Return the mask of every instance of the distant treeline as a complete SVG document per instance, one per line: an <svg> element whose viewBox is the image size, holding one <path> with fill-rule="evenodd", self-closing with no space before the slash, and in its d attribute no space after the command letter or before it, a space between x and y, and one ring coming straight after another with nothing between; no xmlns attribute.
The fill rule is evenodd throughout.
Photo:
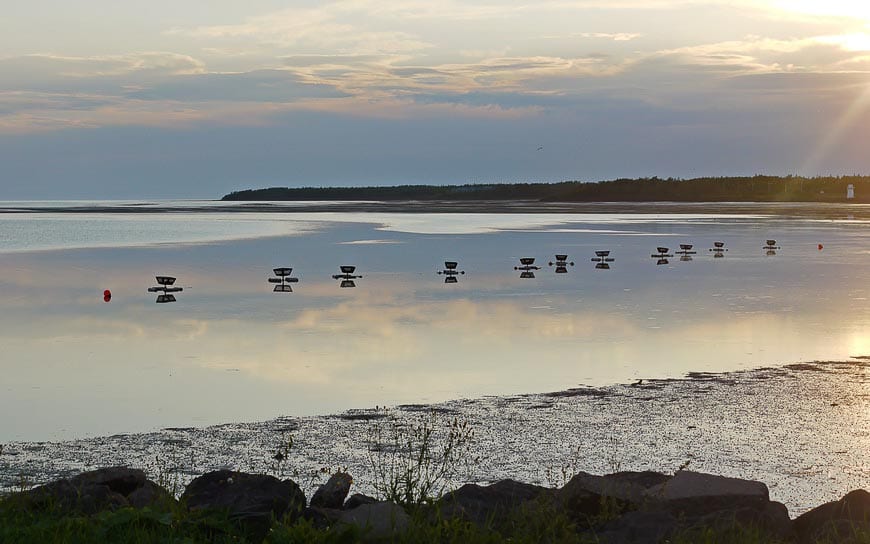
<svg viewBox="0 0 870 544"><path fill-rule="evenodd" d="M620 202L643 201L710 202L846 202L847 185L854 185L855 198L851 202L870 203L870 176L806 177L757 175L750 177L713 177L686 179L654 177L593 182L523 183L453 185L410 185L371 187L322 187L252 189L234 192L222 197L226 201L331 201L460 200L529 200L559 202Z"/></svg>

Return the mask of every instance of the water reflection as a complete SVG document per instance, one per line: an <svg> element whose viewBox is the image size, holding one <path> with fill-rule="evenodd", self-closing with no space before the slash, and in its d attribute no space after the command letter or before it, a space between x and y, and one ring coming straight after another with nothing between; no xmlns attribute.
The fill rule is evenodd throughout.
<svg viewBox="0 0 870 544"><path fill-rule="evenodd" d="M155 293L162 293L157 296L156 303L169 303L176 302L176 297L171 293L175 293L183 291L183 287L173 287L176 281L176 277L164 276L156 276L157 287L148 287L148 292Z"/></svg>
<svg viewBox="0 0 870 544"><path fill-rule="evenodd" d="M293 268L291 267L280 267L272 269L276 277L271 277L267 280L269 283L276 284L273 289L273 292L292 293L291 283L297 283L299 279L291 276Z"/></svg>
<svg viewBox="0 0 870 544"><path fill-rule="evenodd" d="M532 279L536 277L534 271L542 269L534 264L536 259L531 257L524 257L519 259L520 261L520 265L514 267L514 270L521 271L520 278L523 279Z"/></svg>
<svg viewBox="0 0 870 544"><path fill-rule="evenodd" d="M697 254L697 252L693 250L693 244L680 244L680 250L674 253L684 256L688 256ZM690 260L692 259L687 259Z"/></svg>
<svg viewBox="0 0 870 544"><path fill-rule="evenodd" d="M332 278L338 280L338 279L343 280L339 283L341 288L352 288L357 287L354 280L364 277L361 275L354 275L357 266L347 265L341 265L340 268L341 273L333 275Z"/></svg>
<svg viewBox="0 0 870 544"><path fill-rule="evenodd" d="M568 266L574 266L574 261L568 262L568 254L555 254L555 260L548 263L550 267L555 267L555 274L565 274L568 270Z"/></svg>
<svg viewBox="0 0 870 544"><path fill-rule="evenodd" d="M444 284L454 284L458 283L458 275L464 275L465 271L458 270L458 261L445 261L443 270L437 272L438 275L444 275L445 279Z"/></svg>
<svg viewBox="0 0 870 544"><path fill-rule="evenodd" d="M713 256L719 258L724 257L724 252L729 250L725 247L725 243L721 241L717 241L713 243L714 247L709 249L709 251L713 252Z"/></svg>
<svg viewBox="0 0 870 544"><path fill-rule="evenodd" d="M870 245L870 230L864 225L790 229L774 225L791 250L774 260L758 254L757 225L686 226L675 220L672 224L632 225L632 231L699 239L727 236L735 246L727 260L700 259L692 266L650 271L648 237L547 231L493 233L443 237L390 233L396 244L342 245L344 241L388 236L370 225L324 225L313 235L198 246L8 254L0 263L0 342L3 346L0 411L27 414L0 422L0 442L21 438L51 438L267 418L282 414L327 413L353 407L433 401L472 396L560 390L580 384L602 384L682 374L689 371L717 371L809 360L829 360L870 353L870 253L847 250ZM510 267L530 246L560 256L569 250L596 254L595 270L580 268L567 277L543 274L533 282L520 281ZM141 296L143 268L157 265L182 277L196 276L195 288L185 287L184 303L156 307ZM263 270L280 254L292 254L307 281L289 303L262 288ZM424 272L433 255L455 255L442 272L462 267L474 272L449 289L439 289L440 279ZM366 282L340 292L329 278L337 260L356 263L332 278L345 283L358 278L356 265L366 270ZM535 277L535 258L523 257L515 268L522 278ZM594 247L610 247L620 255L621 266L610 269L611 253ZM112 304L104 304L97 295L107 286L113 291ZM820 239L827 243L823 259L816 246Z"/></svg>

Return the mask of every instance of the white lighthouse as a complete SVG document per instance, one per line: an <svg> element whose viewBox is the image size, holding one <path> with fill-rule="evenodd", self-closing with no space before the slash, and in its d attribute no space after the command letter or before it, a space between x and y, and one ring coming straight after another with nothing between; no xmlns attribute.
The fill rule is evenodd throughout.
<svg viewBox="0 0 870 544"><path fill-rule="evenodd" d="M855 198L854 191L854 185L852 184L848 184L846 194L846 198L849 199L853 199Z"/></svg>

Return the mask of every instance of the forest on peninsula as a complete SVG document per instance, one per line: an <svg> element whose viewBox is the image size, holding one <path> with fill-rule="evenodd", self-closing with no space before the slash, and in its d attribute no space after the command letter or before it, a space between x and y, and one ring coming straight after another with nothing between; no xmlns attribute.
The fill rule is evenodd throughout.
<svg viewBox="0 0 870 544"><path fill-rule="evenodd" d="M408 185L353 187L277 187L236 191L222 197L223 201L405 201L409 200L430 201L487 200L499 201L526 200L546 202L835 202L870 203L870 176L822 176L816 177L755 175L750 177L704 177L688 179L652 177L591 182L581 181L568 181L552 183L506 183L447 185ZM847 200L847 188L853 186L854 198Z"/></svg>

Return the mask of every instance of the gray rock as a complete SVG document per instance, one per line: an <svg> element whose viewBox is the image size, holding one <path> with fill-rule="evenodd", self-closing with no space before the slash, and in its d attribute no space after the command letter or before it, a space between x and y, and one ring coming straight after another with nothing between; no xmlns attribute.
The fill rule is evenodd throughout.
<svg viewBox="0 0 870 544"><path fill-rule="evenodd" d="M311 522L315 528L322 530L326 530L338 523L342 513L342 510L329 508L311 507L307 507L301 514L302 518Z"/></svg>
<svg viewBox="0 0 870 544"><path fill-rule="evenodd" d="M139 507L151 505L160 497L168 501L174 500L167 491L147 479L141 470L124 467L111 467L83 473L69 479L63 479L40 486L19 495L16 499L22 507L32 510L43 510L50 509L62 512L79 512L88 514L130 506Z"/></svg>
<svg viewBox="0 0 870 544"><path fill-rule="evenodd" d="M594 539L602 544L656 544L663 541L678 528L678 520L668 512L660 511L633 511L626 513L619 518L608 523L600 530L594 534Z"/></svg>
<svg viewBox="0 0 870 544"><path fill-rule="evenodd" d="M723 510L729 510L745 508L763 508L769 503L769 494L767 486L762 482L738 479L688 471L679 471L669 480L646 490L645 497L651 503L656 503L676 514L687 516L700 516Z"/></svg>
<svg viewBox="0 0 870 544"><path fill-rule="evenodd" d="M598 495L618 499L626 502L639 503L645 500L647 491L654 487L661 486L672 479L672 477L661 473L648 471L640 472L632 472L626 471L600 476L582 472L577 473L562 489L561 491L582 489Z"/></svg>
<svg viewBox="0 0 870 544"><path fill-rule="evenodd" d="M379 502L376 498L367 495L355 493L349 497L346 501L343 506L344 509L349 510L357 507L364 504L369 504Z"/></svg>
<svg viewBox="0 0 870 544"><path fill-rule="evenodd" d="M576 520L599 515L604 507L623 510L631 504L637 505L646 502L646 490L670 480L670 476L654 472L620 472L603 476L594 475L583 472L579 472L564 486L556 492L557 500L569 515Z"/></svg>
<svg viewBox="0 0 870 544"><path fill-rule="evenodd" d="M460 518L474 523L481 526L491 525L497 528L521 507L533 501L544 498L553 498L555 490L511 480L503 480L488 486L482 486L475 484L467 484L444 496L436 505L436 511L443 519Z"/></svg>
<svg viewBox="0 0 870 544"><path fill-rule="evenodd" d="M342 472L337 472L330 477L328 481L317 489L312 498L310 504L311 507L340 509L342 506L353 482L353 478L348 473Z"/></svg>
<svg viewBox="0 0 870 544"><path fill-rule="evenodd" d="M870 531L870 494L865 490L853 490L841 499L824 504L805 513L794 520L793 525L794 531L798 539L802 542L812 542L826 539L830 541L845 542L854 535L856 530Z"/></svg>
<svg viewBox="0 0 870 544"><path fill-rule="evenodd" d="M162 504L167 505L175 502L175 498L165 489L149 480L146 480L143 485L134 490L130 493L126 497L130 505L135 508L154 507Z"/></svg>
<svg viewBox="0 0 870 544"><path fill-rule="evenodd" d="M693 528L731 529L737 526L761 530L765 535L779 539L784 539L790 536L792 532L792 523L786 507L782 503L771 501L760 507L754 506L717 511L697 518L691 518L687 521Z"/></svg>
<svg viewBox="0 0 870 544"><path fill-rule="evenodd" d="M79 487L95 485L104 485L114 492L126 496L141 487L145 485L146 479L145 473L141 470L124 467L110 467L82 473L70 479L70 481L74 486Z"/></svg>
<svg viewBox="0 0 870 544"><path fill-rule="evenodd" d="M296 483L291 480L281 480L269 475L249 474L225 470L205 474L193 480L187 487L181 498L182 502L191 510L218 510L226 512L232 521L236 521L252 540L259 540L265 537L273 518L278 519L288 518L291 523L297 519L305 507L306 500L304 494Z"/></svg>
<svg viewBox="0 0 870 544"><path fill-rule="evenodd" d="M338 520L337 526L355 527L364 533L365 539L376 540L389 539L395 535L405 532L408 528L410 523L410 518L403 508L391 502L378 502L369 504L363 504L351 510L343 510Z"/></svg>

